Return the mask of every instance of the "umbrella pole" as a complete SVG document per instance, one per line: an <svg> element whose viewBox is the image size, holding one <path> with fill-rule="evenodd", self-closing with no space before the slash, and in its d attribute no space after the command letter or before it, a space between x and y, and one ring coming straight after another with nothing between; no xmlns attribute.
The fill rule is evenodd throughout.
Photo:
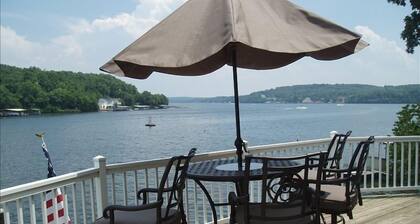
<svg viewBox="0 0 420 224"><path fill-rule="evenodd" d="M236 152L238 159L238 170L242 170L242 156L243 152L242 150L243 142L241 138L240 128L240 124L239 103L238 85L237 74L237 69L236 54L236 50L237 49L233 48L232 53L232 64L233 72L234 92L235 109L236 127L236 137L235 144L234 142L237 151Z"/></svg>

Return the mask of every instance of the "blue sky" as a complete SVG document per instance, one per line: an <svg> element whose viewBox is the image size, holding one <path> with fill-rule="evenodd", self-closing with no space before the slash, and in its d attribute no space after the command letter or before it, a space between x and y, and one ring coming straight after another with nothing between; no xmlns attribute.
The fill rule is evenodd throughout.
<svg viewBox="0 0 420 224"><path fill-rule="evenodd" d="M67 70L98 73L100 66L183 3L183 0L38 0L1 0L1 63L23 67L34 66L51 70ZM326 18L361 34L371 45L359 53L336 61L322 62L307 58L280 69L263 71L239 70L239 90L242 95L255 91L288 85L322 83L354 83L380 85L394 85L420 83L420 48L416 48L416 55L405 54L405 47L400 35L403 25L403 18L410 12L408 7L400 7L390 4L385 0L351 0L343 1L321 0L291 0L295 3ZM135 85L141 90L163 93L169 96L207 96L232 95L232 80L230 67L225 67L209 75L198 77L183 77L154 74L147 80L135 80L126 78L122 79Z"/></svg>

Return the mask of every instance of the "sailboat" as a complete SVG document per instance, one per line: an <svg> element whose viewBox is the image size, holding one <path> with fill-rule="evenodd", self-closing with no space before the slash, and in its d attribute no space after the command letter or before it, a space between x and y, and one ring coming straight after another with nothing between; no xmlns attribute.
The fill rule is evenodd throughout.
<svg viewBox="0 0 420 224"><path fill-rule="evenodd" d="M157 125L153 123L152 124L152 120L150 116L149 118L149 122L144 125L148 127L153 127Z"/></svg>

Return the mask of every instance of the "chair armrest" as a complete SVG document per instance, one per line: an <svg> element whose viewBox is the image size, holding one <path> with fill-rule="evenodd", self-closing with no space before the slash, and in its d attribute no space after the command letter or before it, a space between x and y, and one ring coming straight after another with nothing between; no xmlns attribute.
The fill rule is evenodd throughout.
<svg viewBox="0 0 420 224"><path fill-rule="evenodd" d="M311 160L315 160L319 161L321 159L314 157L316 158L309 158L310 162ZM325 160L329 161L334 160L336 159L334 158L326 158Z"/></svg>
<svg viewBox="0 0 420 224"><path fill-rule="evenodd" d="M137 196L138 200L142 200L143 199L143 204L145 204L145 202L144 201L147 200L147 195L145 194L150 193L158 193L159 189L155 188L144 188L142 189L137 192ZM173 187L168 187L170 188L165 188L161 191L165 192L168 192L173 190ZM143 194L143 197L142 196Z"/></svg>
<svg viewBox="0 0 420 224"><path fill-rule="evenodd" d="M103 212L103 217L108 219L109 218L113 219L114 217L114 212L115 210L124 211L136 211L145 210L149 209L156 208L160 207L163 203L163 201L161 200L159 201L147 204L145 204L137 206L129 206L115 205L111 205L106 207Z"/></svg>
<svg viewBox="0 0 420 224"><path fill-rule="evenodd" d="M341 178L335 178L323 180L320 181L321 185L339 185L343 183L345 183L351 180L350 179L349 177L343 177Z"/></svg>
<svg viewBox="0 0 420 224"><path fill-rule="evenodd" d="M337 169L325 168L324 167L323 172L328 172L341 173L345 173L351 171L348 169Z"/></svg>

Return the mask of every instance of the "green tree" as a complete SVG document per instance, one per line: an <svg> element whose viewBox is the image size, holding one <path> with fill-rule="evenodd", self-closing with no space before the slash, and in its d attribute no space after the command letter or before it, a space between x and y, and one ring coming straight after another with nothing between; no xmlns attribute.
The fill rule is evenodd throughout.
<svg viewBox="0 0 420 224"><path fill-rule="evenodd" d="M409 53L414 53L414 48L420 45L420 1L418 0L410 0L409 1L411 5L412 12L404 18L405 25L404 29L401 34L401 38L406 41L406 51ZM408 0L389 0L387 1L401 6L406 6L408 1Z"/></svg>
<svg viewBox="0 0 420 224"><path fill-rule="evenodd" d="M0 85L0 108L20 108L21 106L21 105L18 98L12 93L3 85Z"/></svg>
<svg viewBox="0 0 420 224"><path fill-rule="evenodd" d="M411 167L409 167L409 160L414 161L416 155L415 151L418 143L414 142L410 143L404 142L399 143L397 142L390 142L389 148L390 166L390 173L392 177L394 170L394 162L397 168L395 173L397 174L396 179L399 184L402 177L401 176L401 167L411 170L411 180L415 179L415 167L413 162L411 163ZM398 117L394 124L393 133L397 136L405 136L420 135L420 104L409 104L402 107L401 111L397 113ZM412 180L411 183L408 183L408 172L404 172L404 177L403 177L405 185L410 185L414 184ZM420 172L420 166L419 169Z"/></svg>
<svg viewBox="0 0 420 224"><path fill-rule="evenodd" d="M66 71L46 71L35 67L25 68L19 68L1 64L0 67L0 108L12 108L16 107L31 108L40 108L43 112L78 111L86 112L91 111L97 111L98 107L97 103L99 98L120 98L126 106L131 106L143 102L143 104L152 105L168 104L167 98L161 94L155 95L147 91L144 95L140 94L135 86L126 83L112 76L103 74L77 73Z"/></svg>
<svg viewBox="0 0 420 224"><path fill-rule="evenodd" d="M398 116L397 120L394 124L393 133L398 136L419 135L420 135L420 104L409 104L407 105L402 107L402 111L398 112Z"/></svg>

